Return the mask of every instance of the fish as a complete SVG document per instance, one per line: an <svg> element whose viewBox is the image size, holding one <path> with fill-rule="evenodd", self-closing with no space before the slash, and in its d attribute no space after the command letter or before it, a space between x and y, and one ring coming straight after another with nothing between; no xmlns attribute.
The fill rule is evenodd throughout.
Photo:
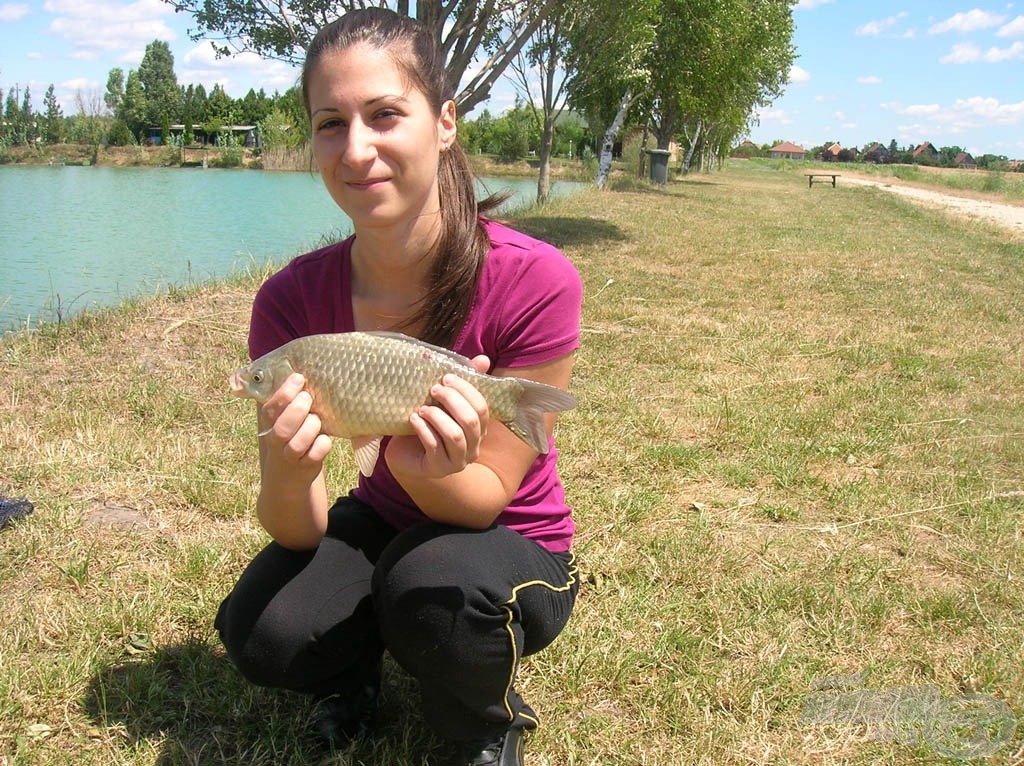
<svg viewBox="0 0 1024 766"><path fill-rule="evenodd" d="M264 403L292 373L301 373L313 401L311 409L321 420L323 434L351 439L360 474L372 476L383 436L414 434L408 419L423 405L435 404L429 390L447 374L454 374L476 386L488 404L490 416L507 426L516 436L541 454L550 451L543 414L567 411L577 406L577 397L557 387L522 378L494 376L476 371L469 359L450 350L395 332L374 331L317 334L296 338L229 374L229 387L234 395Z"/></svg>

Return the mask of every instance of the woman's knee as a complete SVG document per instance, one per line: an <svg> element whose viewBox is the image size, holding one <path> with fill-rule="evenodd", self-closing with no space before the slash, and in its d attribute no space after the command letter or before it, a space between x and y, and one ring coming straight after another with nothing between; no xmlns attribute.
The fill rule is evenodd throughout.
<svg viewBox="0 0 1024 766"><path fill-rule="evenodd" d="M444 664L446 655L458 652L461 642L459 638L467 629L467 621L475 623L497 612L491 601L479 588L480 578L472 571L476 563L467 556L459 534L446 534L445 528L439 526L434 535L427 529L417 528L417 533L406 539L398 538L394 549L386 550L374 574L373 584L374 605L383 638L391 653L405 666L424 660Z"/></svg>
<svg viewBox="0 0 1024 766"><path fill-rule="evenodd" d="M290 688L289 670L295 656L298 636L294 625L265 613L257 620L249 620L243 610L233 611L230 596L221 606L215 624L228 656L244 678L256 685L277 688Z"/></svg>

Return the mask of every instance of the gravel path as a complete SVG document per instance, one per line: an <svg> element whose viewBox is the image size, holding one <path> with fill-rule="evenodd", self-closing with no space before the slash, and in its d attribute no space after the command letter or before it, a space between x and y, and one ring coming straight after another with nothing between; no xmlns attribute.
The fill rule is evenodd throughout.
<svg viewBox="0 0 1024 766"><path fill-rule="evenodd" d="M1024 207L961 197L946 193L912 187L886 181L879 181L854 177L843 177L840 182L865 186L873 186L905 197L917 203L943 209L952 214L994 223L1024 237Z"/></svg>

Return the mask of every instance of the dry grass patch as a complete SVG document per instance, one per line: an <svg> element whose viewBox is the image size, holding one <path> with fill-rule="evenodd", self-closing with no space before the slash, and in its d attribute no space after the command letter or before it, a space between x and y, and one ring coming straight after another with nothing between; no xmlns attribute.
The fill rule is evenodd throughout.
<svg viewBox="0 0 1024 766"><path fill-rule="evenodd" d="M809 695L823 688L935 686L947 699L968 692L988 695L1024 715L1024 603L1022 343L1024 254L1011 240L910 207L871 189L808 189L800 174L746 164L658 189L583 194L522 215L516 223L559 244L579 266L585 282L584 331L573 387L581 402L559 425L563 472L577 514L583 586L576 616L559 642L524 665L523 691L544 718L529 751L532 765L950 763L928 738L896 740L880 726L849 720L811 726L801 715ZM380 739L338 755L319 752L308 731L306 702L244 685L224 657L210 627L218 602L265 537L250 515L257 481L252 408L227 396L225 375L241 357L255 276L232 284L175 294L4 340L0 353L0 493L31 497L37 512L0 533L0 617L7 631L0 649L0 763L435 764L441 751L416 714L416 691L400 671L388 665L384 701L388 721ZM331 463L330 483L342 493L355 476L348 450L338 449ZM981 763L1019 760L1024 744L1020 727Z"/></svg>

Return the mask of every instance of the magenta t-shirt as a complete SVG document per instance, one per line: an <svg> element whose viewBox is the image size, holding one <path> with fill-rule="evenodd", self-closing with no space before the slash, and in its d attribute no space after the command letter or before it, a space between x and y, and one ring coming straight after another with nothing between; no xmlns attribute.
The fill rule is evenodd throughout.
<svg viewBox="0 0 1024 766"><path fill-rule="evenodd" d="M494 367L509 368L539 365L578 349L582 286L576 269L555 247L491 221L483 222L492 243L468 318L451 348L466 357L487 354ZM297 337L321 333L353 331L350 248L352 238L298 257L263 283L254 301L249 334L249 354L253 360ZM557 452L552 441L550 453L539 455L510 504L496 520L554 552L569 550L575 528L557 469ZM371 477L361 476L353 495L374 508L389 524L400 530L428 520L389 472L382 452Z"/></svg>

